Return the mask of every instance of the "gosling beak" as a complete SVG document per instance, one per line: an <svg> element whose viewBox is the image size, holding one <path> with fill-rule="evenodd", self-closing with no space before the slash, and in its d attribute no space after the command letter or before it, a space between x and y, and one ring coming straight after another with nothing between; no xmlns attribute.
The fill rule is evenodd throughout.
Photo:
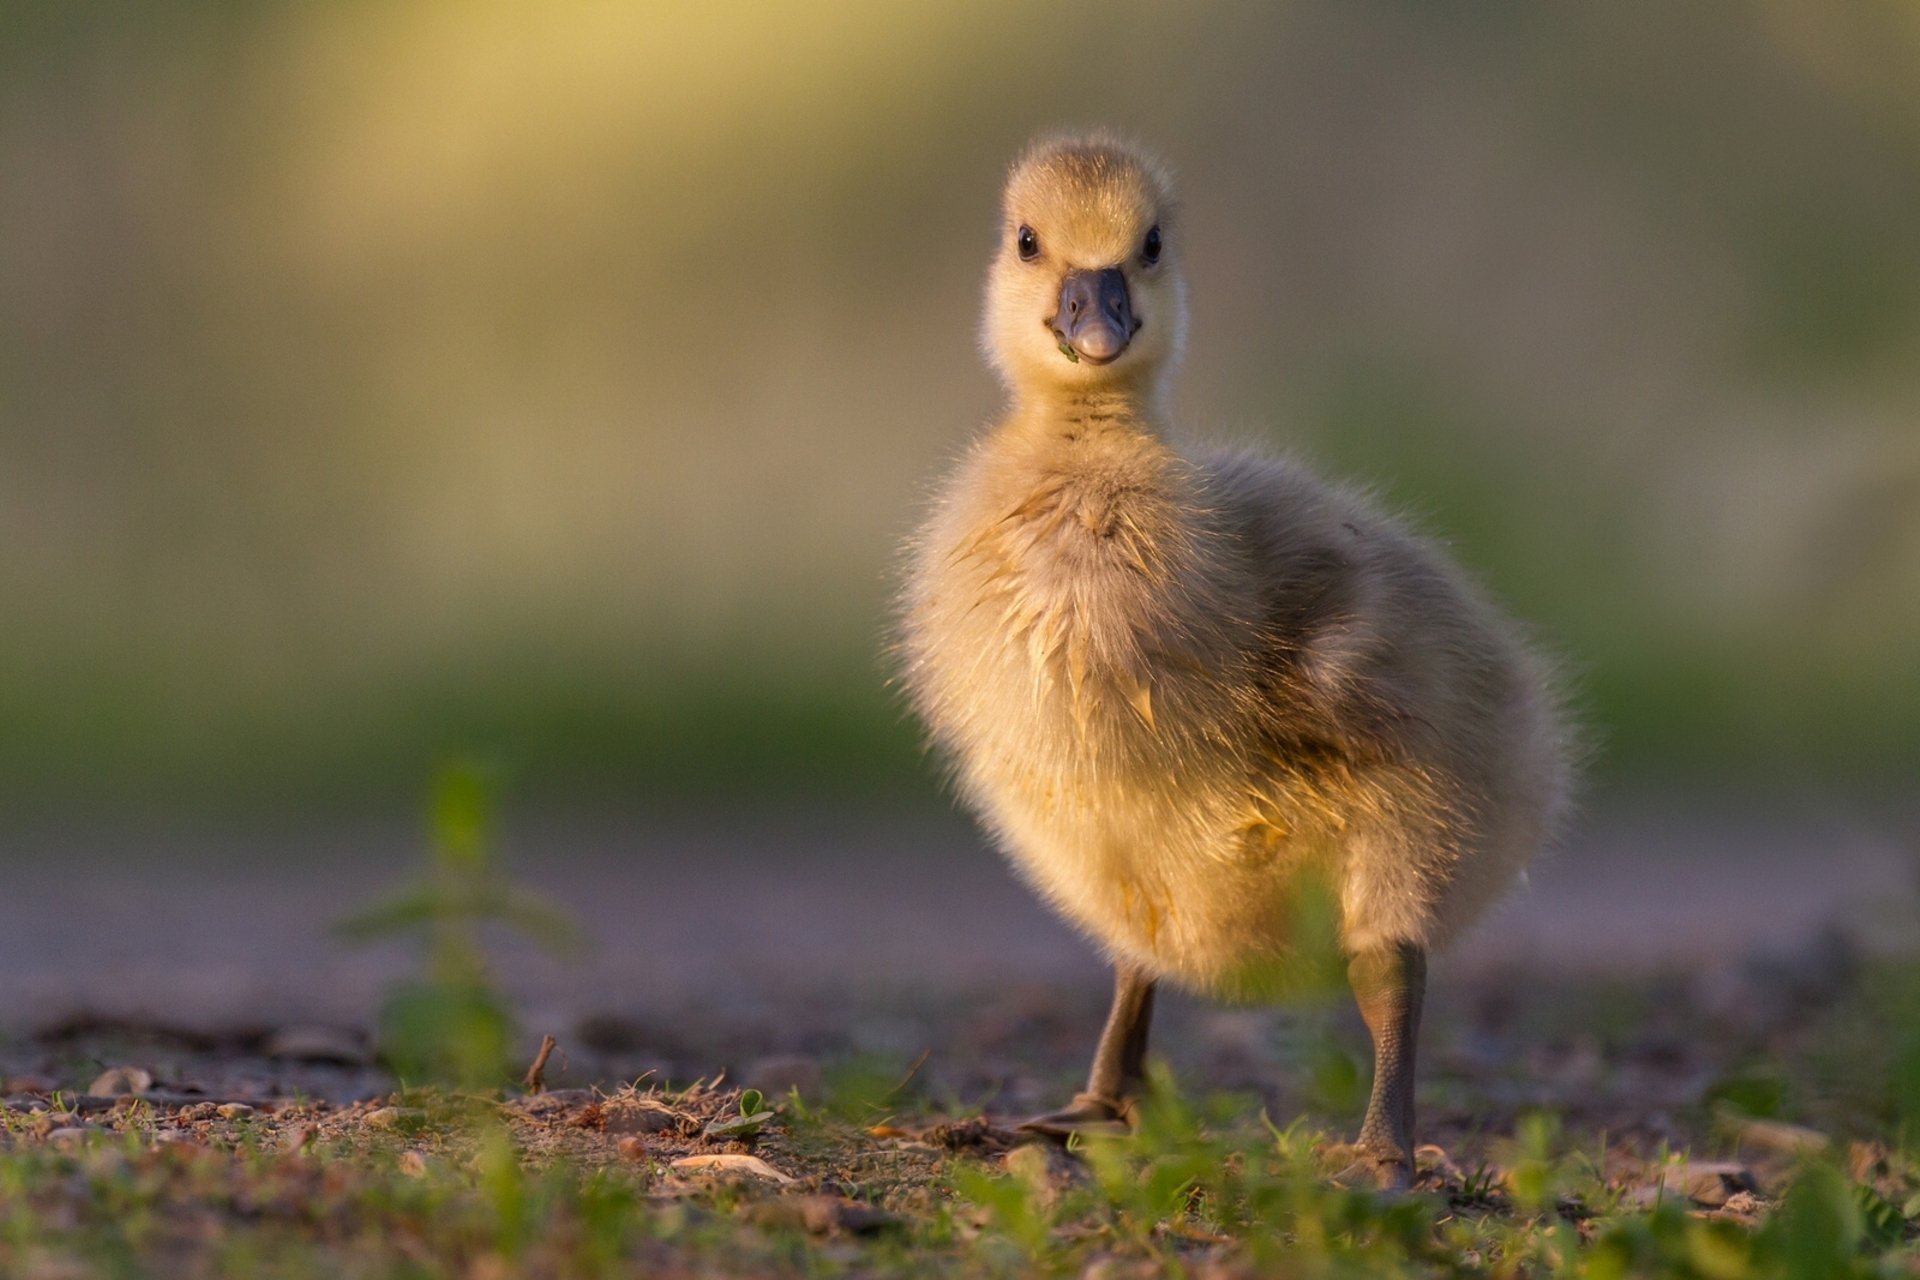
<svg viewBox="0 0 1920 1280"><path fill-rule="evenodd" d="M1096 365L1107 364L1123 353L1141 324L1133 315L1126 277L1119 267L1097 270L1071 270L1063 279L1056 313L1047 322L1067 359L1076 363L1083 360Z"/></svg>

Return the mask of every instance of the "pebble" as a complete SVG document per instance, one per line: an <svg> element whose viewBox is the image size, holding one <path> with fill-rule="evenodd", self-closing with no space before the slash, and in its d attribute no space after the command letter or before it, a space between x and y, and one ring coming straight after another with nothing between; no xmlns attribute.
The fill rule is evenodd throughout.
<svg viewBox="0 0 1920 1280"><path fill-rule="evenodd" d="M426 1115L423 1109L392 1106L385 1106L371 1110L364 1115L363 1122L371 1128L392 1129L417 1126L425 1123Z"/></svg>
<svg viewBox="0 0 1920 1280"><path fill-rule="evenodd" d="M153 1076L147 1071L138 1067L117 1066L109 1069L96 1077L87 1090L89 1094L97 1096L125 1096L146 1094L153 1089Z"/></svg>
<svg viewBox="0 0 1920 1280"><path fill-rule="evenodd" d="M605 1103L602 1108L602 1127L607 1133L622 1134L680 1131L684 1128L682 1114L662 1103L649 1099Z"/></svg>
<svg viewBox="0 0 1920 1280"><path fill-rule="evenodd" d="M1745 1166L1734 1162L1693 1162L1662 1168L1659 1172L1658 1186L1669 1196L1680 1194L1701 1207L1716 1208L1724 1206L1734 1194L1741 1192L1754 1193L1760 1189L1753 1175Z"/></svg>

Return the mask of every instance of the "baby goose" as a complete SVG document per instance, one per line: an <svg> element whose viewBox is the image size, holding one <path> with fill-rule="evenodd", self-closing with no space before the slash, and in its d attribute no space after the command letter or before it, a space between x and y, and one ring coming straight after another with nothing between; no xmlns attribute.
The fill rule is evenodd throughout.
<svg viewBox="0 0 1920 1280"><path fill-rule="evenodd" d="M1004 192L1002 235L989 272L982 340L1011 405L952 475L913 546L900 640L906 690L937 744L950 756L961 793L1034 889L1107 951L1117 972L1114 999L1085 1091L1065 1110L1028 1123L1052 1133L1126 1120L1139 1087L1156 982L1230 997L1258 996L1289 958L1297 895L1310 874L1333 888L1351 984L1375 1046L1375 1078L1349 1179L1403 1187L1411 1175L1414 1052L1428 951L1447 942L1511 884L1556 825L1570 782L1569 742L1544 668L1489 600L1436 549L1366 503L1285 461L1235 452L1179 452L1166 441L1166 390L1185 332L1182 234L1164 171L1133 146L1098 135L1040 142L1015 165Z"/></svg>

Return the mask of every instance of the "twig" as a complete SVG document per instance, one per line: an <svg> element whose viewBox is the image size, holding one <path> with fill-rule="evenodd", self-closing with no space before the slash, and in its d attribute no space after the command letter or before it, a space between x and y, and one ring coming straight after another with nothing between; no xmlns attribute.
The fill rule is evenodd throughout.
<svg viewBox="0 0 1920 1280"><path fill-rule="evenodd" d="M545 1034L537 1055L525 1076L523 1083L528 1093L539 1094L545 1090L544 1071L550 1057L557 1046L557 1040L552 1034Z"/></svg>
<svg viewBox="0 0 1920 1280"><path fill-rule="evenodd" d="M903 1078L884 1094L879 1101L883 1104L889 1102L910 1084L931 1055L931 1048L927 1048L910 1067Z"/></svg>

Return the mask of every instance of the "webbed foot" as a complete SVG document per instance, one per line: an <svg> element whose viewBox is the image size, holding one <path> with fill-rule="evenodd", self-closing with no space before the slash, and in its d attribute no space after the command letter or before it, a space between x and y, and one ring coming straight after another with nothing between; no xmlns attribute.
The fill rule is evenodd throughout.
<svg viewBox="0 0 1920 1280"><path fill-rule="evenodd" d="M1389 1192L1405 1192L1412 1186L1412 1163L1403 1153L1379 1152L1363 1146L1348 1148L1353 1159L1330 1178L1335 1185L1352 1189L1371 1189Z"/></svg>
<svg viewBox="0 0 1920 1280"><path fill-rule="evenodd" d="M1086 1093L1076 1094L1067 1108L1031 1118L1016 1126L1017 1131L1063 1140L1077 1134L1097 1134L1105 1136L1129 1136L1134 1128L1134 1111L1131 1103Z"/></svg>

